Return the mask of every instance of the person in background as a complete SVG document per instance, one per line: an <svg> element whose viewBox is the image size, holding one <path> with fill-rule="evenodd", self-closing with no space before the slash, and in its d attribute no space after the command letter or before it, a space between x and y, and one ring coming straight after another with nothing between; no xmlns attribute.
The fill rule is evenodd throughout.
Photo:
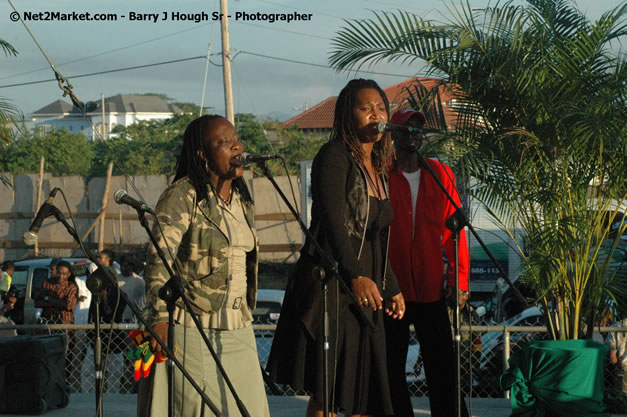
<svg viewBox="0 0 627 417"><path fill-rule="evenodd" d="M12 276L15 270L15 265L13 261L5 261L2 266L2 274L0 278L0 296L3 301L11 286Z"/></svg>
<svg viewBox="0 0 627 417"><path fill-rule="evenodd" d="M173 269L183 280L193 311L188 311L179 299L174 310L174 333L177 358L224 416L240 416L238 405L190 316L196 314L206 335L216 352L242 403L252 417L269 417L269 411L252 324L257 294L258 242L254 225L253 201L243 176L244 171L241 159L244 148L233 125L222 116L206 115L192 121L186 129L173 183L162 194L154 210L159 223L152 225L158 245L163 249ZM166 302L159 298L159 290L171 277L155 249L151 248L145 272L146 292L152 329L166 344L169 326ZM168 416L168 384L165 364L153 364L150 376L140 381L137 412L139 416ZM199 417L212 414L197 392L175 366L174 371L175 415L185 417ZM154 352L161 352L161 347L154 338L150 345Z"/></svg>
<svg viewBox="0 0 627 417"><path fill-rule="evenodd" d="M42 290L35 301L38 306L43 307L43 311L41 317L49 324L61 323L68 324L73 324L74 320L74 311L78 297L78 288L75 282L75 278L71 270L71 264L66 261L60 261L57 265L57 277L52 281L45 281Z"/></svg>
<svg viewBox="0 0 627 417"><path fill-rule="evenodd" d="M388 120L389 104L383 90L372 80L356 79L349 82L338 96L331 139L322 147L314 159L311 172L313 204L310 230L325 252L338 262L339 276L328 277L329 357L329 411L354 416L395 414L387 377L384 315L401 319L405 308L402 295L388 261L389 226L392 221L393 211L389 201L386 179L387 164L392 148L389 135L378 131L377 123ZM320 265L320 257L309 238L302 249L295 274L290 276L267 367L273 381L289 385L296 390L306 389L311 392L307 410L307 417L323 416L323 361L322 348L324 341L321 319L323 297L320 282L312 273L315 266ZM344 281L360 303L355 306L339 284L338 278ZM368 327L359 315L359 309L373 321L376 331Z"/></svg>
<svg viewBox="0 0 627 417"><path fill-rule="evenodd" d="M445 226L445 222L456 210L429 172L421 165L414 149L418 149L424 137L422 133L395 132L393 136L396 155L389 172L390 198L394 211L394 220L391 227L389 251L390 262L406 302L407 310L403 320L386 320L387 356L391 392L396 416L405 417L414 415L406 383L405 366L408 351L409 331L410 324L414 325L424 363L432 417L448 417L456 415L455 355L450 323L447 308L447 298L453 306L455 302L455 271L452 232ZM459 298L461 302L467 301L469 264L469 258L465 232L461 230L459 242ZM457 204L461 206L451 169L438 161L427 159L426 163L430 166ZM395 112L389 122L421 129L426 121L423 112L408 109ZM444 279L443 249L450 264L448 278ZM462 401L462 415L467 416L466 403Z"/></svg>
<svg viewBox="0 0 627 417"><path fill-rule="evenodd" d="M136 306L142 313L142 317L145 317L144 310L146 308L145 287L145 281L134 272L134 262L130 256L125 256L120 260L121 272L117 277L118 288L125 293L129 302ZM118 342L121 346L120 348L124 356L125 370L122 374L120 379L121 387L121 392L137 392L133 374L133 364L131 360L126 357L126 353L133 348L132 342L128 336L128 331L122 330ZM121 314L117 315L115 321L119 323L138 323L138 320L130 306L120 300L119 305L124 306L121 310Z"/></svg>
<svg viewBox="0 0 627 417"><path fill-rule="evenodd" d="M127 296L130 301L142 311L145 309L146 305L145 295L146 296L144 279L135 273L134 270L135 265L133 261L130 257L126 256L121 259L121 271L117 276L118 286ZM127 305L122 312L121 322L129 323L138 322L131 308Z"/></svg>
<svg viewBox="0 0 627 417"><path fill-rule="evenodd" d="M11 313L14 308L17 301L17 291L15 287L11 287L4 297L0 303L0 315L11 318Z"/></svg>
<svg viewBox="0 0 627 417"><path fill-rule="evenodd" d="M71 392L81 392L82 371L82 367L86 354L89 342L87 332L83 329L75 329L72 337L68 353L68 360L70 368L70 386ZM91 303L92 294L87 287L87 275L81 275L76 277L75 281L78 289L78 296L76 305L74 309L74 324L88 324L89 320L89 311Z"/></svg>

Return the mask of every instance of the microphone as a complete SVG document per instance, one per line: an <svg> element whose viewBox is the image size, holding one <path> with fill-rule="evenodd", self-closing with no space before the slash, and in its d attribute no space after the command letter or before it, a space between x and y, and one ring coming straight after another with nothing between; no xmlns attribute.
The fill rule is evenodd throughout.
<svg viewBox="0 0 627 417"><path fill-rule="evenodd" d="M276 154L252 154L245 152L241 154L240 160L243 165L248 165L253 163L257 163L264 162L271 159L279 159L282 157Z"/></svg>
<svg viewBox="0 0 627 417"><path fill-rule="evenodd" d="M154 213L150 207L146 204L129 196L127 192L123 189L118 189L114 195L114 199L117 204L125 204L130 206L134 208L139 211L146 212L154 215Z"/></svg>
<svg viewBox="0 0 627 417"><path fill-rule="evenodd" d="M422 129L409 126L393 124L383 121L377 122L377 129L379 133L390 132L399 132L411 134L416 133L423 133Z"/></svg>
<svg viewBox="0 0 627 417"><path fill-rule="evenodd" d="M37 240L38 233L44 219L51 215L51 208L53 207L51 204L59 188L55 187L50 193L48 197L45 201L40 207L31 225L27 231L23 235L23 240L26 245L34 245Z"/></svg>

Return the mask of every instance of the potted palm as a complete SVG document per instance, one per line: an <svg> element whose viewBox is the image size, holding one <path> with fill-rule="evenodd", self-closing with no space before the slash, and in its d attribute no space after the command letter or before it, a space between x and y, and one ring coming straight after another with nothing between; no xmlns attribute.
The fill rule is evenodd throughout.
<svg viewBox="0 0 627 417"><path fill-rule="evenodd" d="M627 113L625 102L625 84L627 72L624 56L611 49L627 31L625 20L626 4L609 11L593 23L566 0L528 0L526 4L498 3L483 9L472 9L468 3L448 6L451 18L443 23L428 21L407 12L375 12L372 19L348 22L334 39L330 62L338 69L353 69L383 61L426 62L429 74L443 78L445 83L455 86L455 101L449 105L459 113L455 130L440 134L455 149L449 156L457 161L458 175L472 178L471 195L483 202L499 227L509 235L522 263L520 278L535 288L538 297L534 300L544 313L550 338L570 352L560 356L570 359L587 349L595 350L587 358L588 365L595 356L595 377L601 375L583 395L584 402L576 400L578 414L601 410L604 349L588 340L599 313L609 304L625 312L627 284L612 261L627 227L624 214L627 197L625 140ZM535 408L557 412L532 381L530 386L514 385L512 389L513 412L521 414ZM550 378L551 390L563 393L565 388ZM542 379L527 367L527 378ZM556 344L540 346L543 355ZM514 238L516 229L524 235L522 242ZM552 400L564 399L553 394ZM538 358L530 353L526 359Z"/></svg>

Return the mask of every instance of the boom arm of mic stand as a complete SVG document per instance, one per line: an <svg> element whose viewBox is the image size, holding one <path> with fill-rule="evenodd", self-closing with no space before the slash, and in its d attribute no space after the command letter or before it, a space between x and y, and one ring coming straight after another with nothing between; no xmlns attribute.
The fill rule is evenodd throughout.
<svg viewBox="0 0 627 417"><path fill-rule="evenodd" d="M377 330L371 319L365 314L355 296L353 292L346 283L340 276L336 261L326 254L318 242L299 217L298 214L280 188L267 167L264 162L261 167L264 174L273 185L290 211L294 216L303 232L310 240L313 244L317 252L320 256L321 261L326 272L326 277L336 276L341 287L350 298L357 308L356 308L361 318L368 326L372 331ZM330 278L324 278L327 280Z"/></svg>
<svg viewBox="0 0 627 417"><path fill-rule="evenodd" d="M181 278L174 273L150 228L144 212L141 210L137 210L139 218L141 224L147 232L152 243L155 248L158 255L170 275L170 279L166 283L159 294L166 296L172 304L169 308L173 308L174 303L179 296L182 300L206 346L212 356L230 391L233 395L241 415L245 417L251 417L238 395L207 336L203 330L202 325L194 312L193 307L186 296L184 287ZM207 405L211 404L213 413L220 416L219 412L213 405L204 392L194 382L193 384L198 392L205 399ZM163 348L164 344L159 338L155 338ZM168 358L172 357L168 351ZM191 381L191 375L188 379Z"/></svg>
<svg viewBox="0 0 627 417"><path fill-rule="evenodd" d="M203 401L211 410L217 416L221 416L220 412L207 396L199 385L198 386L189 373L185 369L183 365L175 357L173 349L165 345L164 341L157 335L147 321L142 315L135 303L132 303L124 291L120 291L120 296L131 309L140 322L144 325L145 329L152 335L166 353L168 358L172 360L201 397ZM61 222L83 250L86 256L96 265L99 270L104 272L100 275L106 282L102 285L117 288L117 282L113 274L108 268L104 268L93 254L86 250L74 228L68 224L61 212L55 206L53 213L58 221Z"/></svg>
<svg viewBox="0 0 627 417"><path fill-rule="evenodd" d="M441 190L456 210L453 215L459 223L457 226L461 229L465 226L467 226L487 255L497 268L500 274L506 281L512 289L515 295L524 306L528 308L528 303L517 288L513 284L501 266L494 257L469 221L465 213L457 204L453 198L448 192L437 175L433 171L419 151L415 143L412 143L412 149L417 156L421 165L434 179Z"/></svg>

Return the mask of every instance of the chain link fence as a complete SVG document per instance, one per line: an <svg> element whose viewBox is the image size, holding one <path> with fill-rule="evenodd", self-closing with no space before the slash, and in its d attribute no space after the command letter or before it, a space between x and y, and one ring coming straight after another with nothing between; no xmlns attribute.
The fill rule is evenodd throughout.
<svg viewBox="0 0 627 417"><path fill-rule="evenodd" d="M463 395L467 397L486 397L501 398L508 395L499 388L499 377L506 365L506 358L521 348L525 343L546 338L546 329L541 324L541 317L530 317L518 325L510 327L498 326L461 326L461 374ZM66 379L71 392L95 392L94 344L95 334L93 325L0 325L1 332L15 331L19 334L39 334L67 331L69 341L66 357ZM137 392L133 376L133 362L126 358L126 353L133 347L127 333L139 327L134 324L103 324L101 328L102 348L102 361L104 372L104 392L128 394ZM418 340L412 330L406 369L408 386L412 396L427 396L428 390ZM265 367L269 354L276 324L254 324L258 352L261 365ZM605 376L606 395L620 397L622 379L618 376L619 368L608 364ZM297 392L288 386L267 387L268 394L289 396L307 394L302 392ZM602 338L612 331L627 331L627 328L601 328L598 337Z"/></svg>

